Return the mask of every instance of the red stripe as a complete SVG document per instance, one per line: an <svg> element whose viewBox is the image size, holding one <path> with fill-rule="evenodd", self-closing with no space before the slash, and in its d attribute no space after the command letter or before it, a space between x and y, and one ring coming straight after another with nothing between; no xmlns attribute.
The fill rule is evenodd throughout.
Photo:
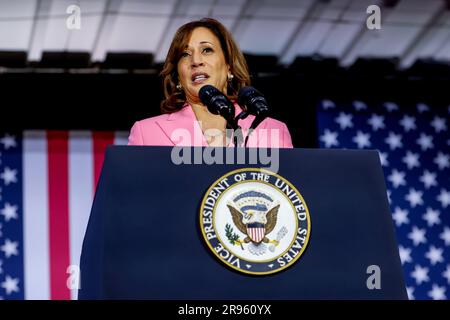
<svg viewBox="0 0 450 320"><path fill-rule="evenodd" d="M49 217L49 244L50 266L50 298L53 300L69 300L71 296L66 284L68 274L66 272L67 268L70 264L69 243L69 210L68 177L68 131L51 131L47 132L48 154L48 183Z"/></svg>
<svg viewBox="0 0 450 320"><path fill-rule="evenodd" d="M260 242L264 237L265 233L264 228L247 228L247 232L251 239L255 241L256 242Z"/></svg>
<svg viewBox="0 0 450 320"><path fill-rule="evenodd" d="M114 132L93 132L93 136L94 170L94 191L95 191L101 171L103 165L105 152L108 145L114 144Z"/></svg>

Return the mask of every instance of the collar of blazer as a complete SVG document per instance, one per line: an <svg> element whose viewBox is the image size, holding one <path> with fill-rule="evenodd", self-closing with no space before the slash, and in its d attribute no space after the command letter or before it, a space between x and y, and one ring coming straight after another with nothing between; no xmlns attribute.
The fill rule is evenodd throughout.
<svg viewBox="0 0 450 320"><path fill-rule="evenodd" d="M181 110L170 114L163 118L156 121L162 130L173 143L174 145L187 146L209 146L204 136L191 105L187 103L185 103ZM245 119L239 121L239 125L243 128L244 135L254 119L254 116L250 115ZM190 139L183 139L179 137L184 133L180 131L179 134L174 131L182 129L189 131ZM235 116L237 116L242 110L238 104L234 102L235 108ZM194 137L201 137L201 144L199 139ZM260 125L263 126L264 122ZM181 139L183 141L179 143Z"/></svg>

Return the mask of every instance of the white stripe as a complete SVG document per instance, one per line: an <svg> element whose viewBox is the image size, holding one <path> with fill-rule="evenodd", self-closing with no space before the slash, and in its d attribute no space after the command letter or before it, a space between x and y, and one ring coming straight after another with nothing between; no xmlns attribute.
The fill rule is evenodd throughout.
<svg viewBox="0 0 450 320"><path fill-rule="evenodd" d="M69 223L70 245L70 259L72 267L71 273L67 275L74 279L78 279L77 269L79 270L80 259L82 244L87 226L93 198L94 183L93 154L93 144L91 132L84 131L80 132L69 132ZM72 299L77 299L77 282L75 281L72 285L71 295Z"/></svg>
<svg viewBox="0 0 450 320"><path fill-rule="evenodd" d="M114 141L114 145L127 145L128 143L128 137L129 133L125 131L116 131L115 134Z"/></svg>
<svg viewBox="0 0 450 320"><path fill-rule="evenodd" d="M24 131L23 150L24 158L23 156L24 206L24 276L25 299L33 299L37 300L46 299L50 299L50 281L49 248L48 213L48 193L47 146L46 133L43 131Z"/></svg>

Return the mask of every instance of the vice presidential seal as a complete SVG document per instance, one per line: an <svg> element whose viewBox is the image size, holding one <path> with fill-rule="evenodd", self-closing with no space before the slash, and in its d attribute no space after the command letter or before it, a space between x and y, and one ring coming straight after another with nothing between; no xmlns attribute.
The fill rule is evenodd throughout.
<svg viewBox="0 0 450 320"><path fill-rule="evenodd" d="M303 253L308 243L311 225L309 212L306 204L301 194L290 182L277 174L263 169L255 168L246 168L230 172L214 182L207 191L202 201L200 211L200 225L203 236L208 246L217 257L224 263L240 272L257 275L276 273L290 266L298 260Z"/></svg>

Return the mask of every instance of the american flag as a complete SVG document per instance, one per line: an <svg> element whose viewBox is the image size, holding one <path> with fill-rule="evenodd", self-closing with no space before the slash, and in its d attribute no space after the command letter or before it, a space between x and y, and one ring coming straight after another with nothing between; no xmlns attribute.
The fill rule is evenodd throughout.
<svg viewBox="0 0 450 320"><path fill-rule="evenodd" d="M103 162L105 148L110 144L127 144L127 134L122 132L54 131L26 131L18 134L0 133L0 299L76 299L79 280L79 261L82 243L89 215L96 184Z"/></svg>
<svg viewBox="0 0 450 320"><path fill-rule="evenodd" d="M420 103L408 109L394 102L387 102L370 105L361 101L354 101L350 103L336 103L330 100L322 100L317 109L319 138L320 148L377 149L384 172L392 216L396 226L396 233L409 299L450 299L450 133L448 127L450 108L434 108L424 103Z"/></svg>

